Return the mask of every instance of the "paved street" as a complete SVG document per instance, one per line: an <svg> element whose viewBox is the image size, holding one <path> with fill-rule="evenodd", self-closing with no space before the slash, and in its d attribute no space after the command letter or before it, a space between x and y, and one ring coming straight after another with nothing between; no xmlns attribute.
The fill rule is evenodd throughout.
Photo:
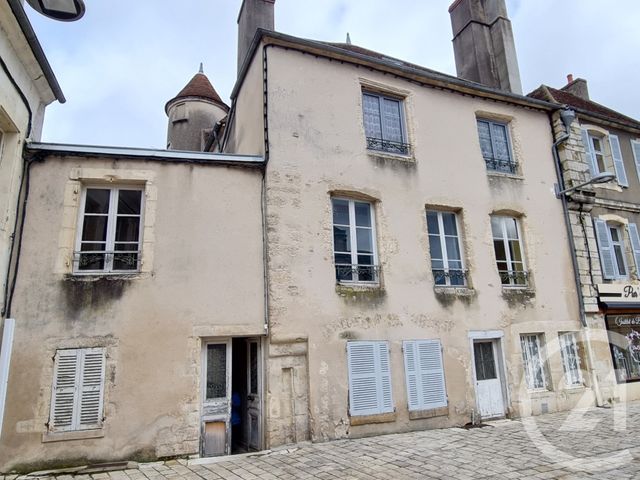
<svg viewBox="0 0 640 480"><path fill-rule="evenodd" d="M120 480L209 479L247 480L252 479L377 479L386 480L409 479L513 479L525 478L546 479L640 479L640 401L613 409L594 409L572 413L552 414L523 420L494 422L483 428L434 430L353 440L345 440L321 444L310 444L249 456L227 457L208 464L180 461L139 465L138 469L88 475L58 476L60 480L116 479ZM20 479L48 478L41 476L19 477ZM13 480L17 477L8 476L3 480Z"/></svg>

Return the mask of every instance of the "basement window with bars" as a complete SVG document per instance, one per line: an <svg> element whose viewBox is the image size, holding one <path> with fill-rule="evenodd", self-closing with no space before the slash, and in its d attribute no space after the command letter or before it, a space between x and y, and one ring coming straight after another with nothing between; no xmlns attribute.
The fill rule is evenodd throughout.
<svg viewBox="0 0 640 480"><path fill-rule="evenodd" d="M101 348L88 348L84 349L73 349L57 350L55 357L54 372L49 429L54 432L88 430L102 428L105 372L105 350Z"/></svg>
<svg viewBox="0 0 640 480"><path fill-rule="evenodd" d="M347 344L349 391L349 412L351 416L383 414L394 412L392 392L389 351L388 341L354 341Z"/></svg>
<svg viewBox="0 0 640 480"><path fill-rule="evenodd" d="M141 238L143 203L143 189L139 187L105 187L98 186L84 188L82 193L80 222L74 255L74 274L115 273L130 273L139 271L141 259Z"/></svg>

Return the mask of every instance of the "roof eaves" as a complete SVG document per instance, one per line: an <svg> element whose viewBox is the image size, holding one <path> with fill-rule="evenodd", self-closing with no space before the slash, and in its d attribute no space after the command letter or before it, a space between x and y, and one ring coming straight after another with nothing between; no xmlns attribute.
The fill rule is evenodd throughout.
<svg viewBox="0 0 640 480"><path fill-rule="evenodd" d="M38 63L56 99L61 103L65 103L66 99L52 69L40 44L22 5L20 0L8 0L9 5L28 43L30 48Z"/></svg>
<svg viewBox="0 0 640 480"><path fill-rule="evenodd" d="M431 70L405 64L400 66L396 60L392 61L374 57L334 46L328 43L305 39L259 28L254 37L252 44L230 98L235 99L241 87L253 57L261 42L270 45L282 46L286 48L295 48L315 54L338 58L356 63L367 64L373 68L402 75L408 78L415 77L425 80L427 84L437 87L484 98L488 98L513 104L548 111L560 108L557 104L491 88L483 85Z"/></svg>
<svg viewBox="0 0 640 480"><path fill-rule="evenodd" d="M173 150L149 149L143 148L64 144L31 142L26 145L27 153L32 154L81 156L94 157L112 157L143 160L151 160L184 163L196 163L206 165L232 165L258 167L263 166L264 160L263 156L251 155L227 154Z"/></svg>

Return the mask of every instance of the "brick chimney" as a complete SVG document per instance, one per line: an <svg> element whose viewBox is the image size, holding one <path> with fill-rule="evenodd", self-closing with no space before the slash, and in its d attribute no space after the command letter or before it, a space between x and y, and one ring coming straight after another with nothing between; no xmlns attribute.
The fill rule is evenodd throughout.
<svg viewBox="0 0 640 480"><path fill-rule="evenodd" d="M569 74L567 77L567 85L566 85L560 89L572 94L585 100L590 100L588 89L587 80L580 78L574 79L573 75Z"/></svg>
<svg viewBox="0 0 640 480"><path fill-rule="evenodd" d="M238 24L238 75L241 70L252 43L253 39L258 28L270 30L274 30L274 8L275 0L243 0L237 22Z"/></svg>
<svg viewBox="0 0 640 480"><path fill-rule="evenodd" d="M458 77L483 84L487 86L515 93L522 94L522 89L511 23L508 17L505 0L456 0L449 8L453 33L453 42L457 73Z"/></svg>

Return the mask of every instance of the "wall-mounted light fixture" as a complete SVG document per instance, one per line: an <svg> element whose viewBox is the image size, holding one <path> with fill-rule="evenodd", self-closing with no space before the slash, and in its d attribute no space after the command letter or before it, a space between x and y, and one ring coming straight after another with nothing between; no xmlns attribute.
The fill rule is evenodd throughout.
<svg viewBox="0 0 640 480"><path fill-rule="evenodd" d="M29 5L35 10L43 15L56 20L69 22L78 20L85 14L85 6L83 0L26 0Z"/></svg>
<svg viewBox="0 0 640 480"><path fill-rule="evenodd" d="M557 198L561 198L561 196L576 190L582 187L593 184L597 184L606 183L616 178L615 174L608 172L603 172L594 176L589 180L580 184L574 186L570 188L562 190L559 190L559 185L554 183L555 194Z"/></svg>

